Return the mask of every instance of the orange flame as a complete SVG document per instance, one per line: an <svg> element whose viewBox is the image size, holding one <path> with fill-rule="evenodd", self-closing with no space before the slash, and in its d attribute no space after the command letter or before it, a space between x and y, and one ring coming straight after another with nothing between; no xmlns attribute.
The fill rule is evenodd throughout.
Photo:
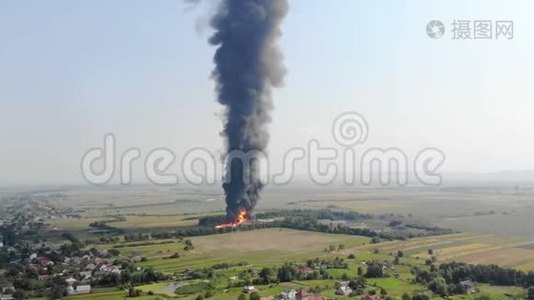
<svg viewBox="0 0 534 300"><path fill-rule="evenodd" d="M228 223L216 225L215 227L216 229L227 228L234 228L242 224L247 221L248 215L248 214L246 210L241 210L238 215L236 220Z"/></svg>

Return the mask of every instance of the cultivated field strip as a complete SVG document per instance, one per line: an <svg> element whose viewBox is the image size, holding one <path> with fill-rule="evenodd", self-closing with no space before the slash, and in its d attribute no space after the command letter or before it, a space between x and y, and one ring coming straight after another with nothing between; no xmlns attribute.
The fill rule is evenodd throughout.
<svg viewBox="0 0 534 300"><path fill-rule="evenodd" d="M366 250L378 249L382 254L395 253L400 250L406 255L412 258L421 259L429 259L434 256L439 261L460 261L469 263L484 264L497 264L510 267L517 267L527 271L534 270L534 249L532 246L532 241L516 238L491 235L479 235L473 234L462 233L439 236L419 238L403 241L391 241L355 247L355 249ZM432 254L429 254L429 249L432 249Z"/></svg>

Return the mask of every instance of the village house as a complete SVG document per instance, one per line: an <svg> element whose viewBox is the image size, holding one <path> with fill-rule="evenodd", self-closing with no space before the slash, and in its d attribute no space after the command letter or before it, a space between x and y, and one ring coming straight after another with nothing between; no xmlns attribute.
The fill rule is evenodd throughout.
<svg viewBox="0 0 534 300"><path fill-rule="evenodd" d="M38 275L37 279L39 280L37 281L45 281L49 279L49 275Z"/></svg>
<svg viewBox="0 0 534 300"><path fill-rule="evenodd" d="M84 259L81 257L72 257L74 258L70 258L67 262L67 259L66 261L68 264L69 262L76 265L80 265L83 261Z"/></svg>
<svg viewBox="0 0 534 300"><path fill-rule="evenodd" d="M106 249L102 249L104 250L100 250L98 253L99 258L100 257L105 257L103 258L110 256L108 250Z"/></svg>
<svg viewBox="0 0 534 300"><path fill-rule="evenodd" d="M5 284L0 285L0 300L10 300L14 299L12 295L11 295L14 291L15 293L15 287L14 289L13 285L5 283Z"/></svg>
<svg viewBox="0 0 534 300"><path fill-rule="evenodd" d="M83 271L79 273L80 277L84 280L90 279L92 276L92 272L90 271Z"/></svg>
<svg viewBox="0 0 534 300"><path fill-rule="evenodd" d="M34 249L44 248L47 249L52 250L54 251L59 249L61 247L56 244L49 241L43 241L45 242L40 242L34 243L30 246Z"/></svg>
<svg viewBox="0 0 534 300"><path fill-rule="evenodd" d="M72 286L78 281L74 278L70 277L66 279L65 278L65 282L68 286Z"/></svg>
<svg viewBox="0 0 534 300"><path fill-rule="evenodd" d="M67 291L68 295L72 295L87 294L91 293L91 286L89 285L80 285L76 287L70 286L67 287Z"/></svg>
<svg viewBox="0 0 534 300"><path fill-rule="evenodd" d="M299 273L308 275L309 274L313 274L314 272L315 271L311 268L306 266L307 267L301 267L298 271Z"/></svg>
<svg viewBox="0 0 534 300"><path fill-rule="evenodd" d="M16 291L13 285L11 284L7 284L7 283L0 286L0 294L7 294Z"/></svg>
<svg viewBox="0 0 534 300"><path fill-rule="evenodd" d="M304 290L302 290L296 293L296 300L323 300L325 299L321 296L310 293Z"/></svg>
<svg viewBox="0 0 534 300"><path fill-rule="evenodd" d="M297 291L294 289L289 288L285 290L279 295L281 300L295 300L296 298Z"/></svg>
<svg viewBox="0 0 534 300"><path fill-rule="evenodd" d="M14 298L12 295L6 294L8 295L4 294L0 294L0 300L14 300Z"/></svg>
<svg viewBox="0 0 534 300"><path fill-rule="evenodd" d="M138 255L139 256L133 256L131 259L132 262L140 262L142 260L142 256Z"/></svg>
<svg viewBox="0 0 534 300"><path fill-rule="evenodd" d="M121 274L121 270L120 266L116 266L108 264L101 264L96 267L95 277L96 276L101 276L109 273L113 273L119 275Z"/></svg>
<svg viewBox="0 0 534 300"><path fill-rule="evenodd" d="M349 286L349 281L340 281L342 282L338 282L338 288L337 288L335 293L338 295L342 295L347 296L352 293L352 289Z"/></svg>
<svg viewBox="0 0 534 300"><path fill-rule="evenodd" d="M36 263L43 266L53 266L54 264L54 262L48 258L46 257L40 257L35 259L35 263Z"/></svg>

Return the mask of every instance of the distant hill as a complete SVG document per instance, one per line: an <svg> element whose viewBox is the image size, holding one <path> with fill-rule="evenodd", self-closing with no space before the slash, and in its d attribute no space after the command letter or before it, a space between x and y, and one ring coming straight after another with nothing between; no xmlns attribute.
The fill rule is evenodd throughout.
<svg viewBox="0 0 534 300"><path fill-rule="evenodd" d="M447 173L443 174L445 184L446 183L470 182L479 183L501 183L534 184L534 170L524 170L516 171L504 170L502 171L493 172L487 173L471 173L465 172L451 173Z"/></svg>

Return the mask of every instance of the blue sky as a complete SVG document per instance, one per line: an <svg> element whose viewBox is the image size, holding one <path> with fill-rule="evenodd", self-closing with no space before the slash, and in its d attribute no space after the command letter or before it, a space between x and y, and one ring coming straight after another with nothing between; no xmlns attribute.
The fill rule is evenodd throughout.
<svg viewBox="0 0 534 300"><path fill-rule="evenodd" d="M283 26L282 47L288 72L283 89L276 90L270 151L273 158L280 157L290 147L306 145L309 139L316 138L325 145L335 145L330 133L330 125L337 115L346 111L357 111L365 116L371 128L366 146L399 147L411 154L426 146L438 147L447 154L444 171L488 172L502 170L534 169L534 117L534 24L531 13L534 9L533 1L430 1L290 0L290 12ZM214 49L205 42L211 32L206 23L212 3L206 2L190 11L179 1L52 1L2 0L0 4L0 137L0 181L6 184L81 182L79 163L84 151L101 144L104 133L115 133L119 149L138 147L146 152L157 147L171 148L179 155L190 148L200 146L220 151L221 108L214 102L213 83L209 77ZM450 23L456 19L479 20L514 20L514 40L451 40ZM438 40L427 38L425 31L426 24L433 19L443 20L447 28L446 36Z"/></svg>

